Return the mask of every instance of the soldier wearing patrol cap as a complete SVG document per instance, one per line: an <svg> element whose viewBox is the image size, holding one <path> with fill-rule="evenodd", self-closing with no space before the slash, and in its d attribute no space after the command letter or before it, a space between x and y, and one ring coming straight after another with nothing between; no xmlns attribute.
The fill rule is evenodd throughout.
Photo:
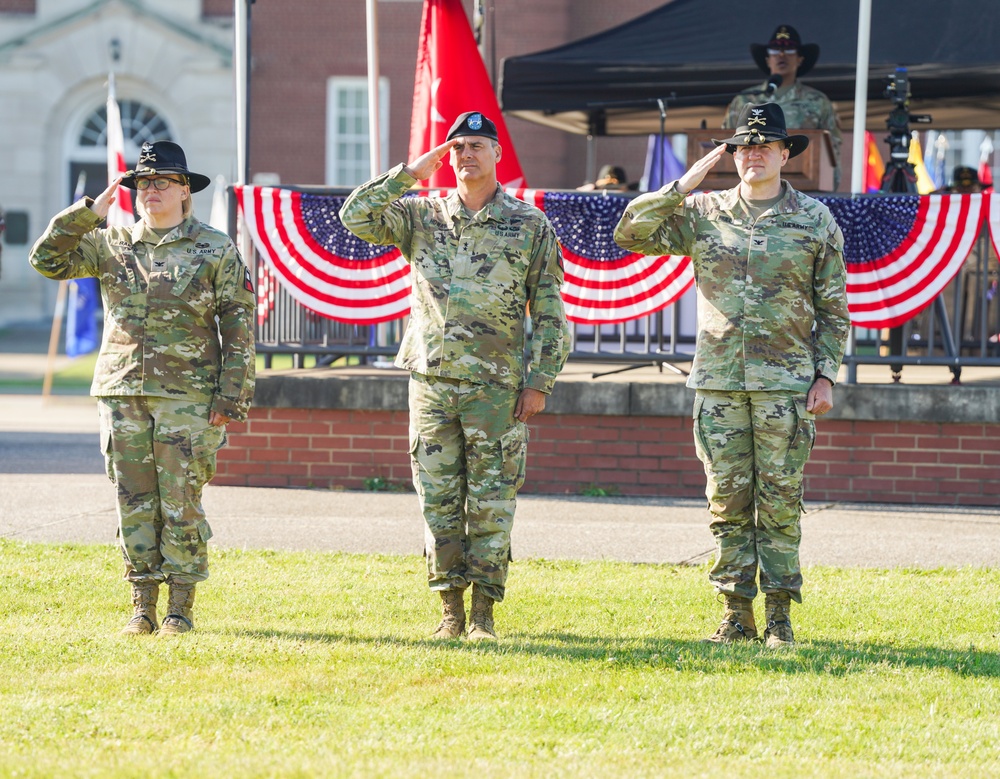
<svg viewBox="0 0 1000 779"><path fill-rule="evenodd" d="M751 44L750 50L755 63L769 77L763 83L743 91L730 101L722 127L726 129L734 129L744 107L749 104L775 103L782 108L787 126L802 129L821 129L829 131L835 159L833 190L837 190L841 177L841 149L843 140L838 116L830 100L820 91L797 80L812 70L818 60L820 48L817 44L803 44L797 31L793 26L783 24L776 28L767 44ZM768 83L776 76L780 76L780 84L775 88L769 88Z"/></svg>
<svg viewBox="0 0 1000 779"><path fill-rule="evenodd" d="M502 153L494 123L476 110L458 116L443 144L357 188L339 212L343 224L358 237L379 245L397 245L412 267L411 316L395 362L409 372L410 452L414 483L424 516L429 587L442 596L443 616L433 638L459 639L466 629L465 590L472 586L468 639L495 639L493 605L504 598L516 497L524 479L529 418L542 411L569 351L569 336L560 291L563 274L555 232L541 211L505 193L496 180L496 165ZM446 156L456 173L457 189L444 197L402 197L419 181L427 179L443 165Z"/></svg>
<svg viewBox="0 0 1000 779"><path fill-rule="evenodd" d="M706 470L711 527L717 543L717 557L709 578L726 602L721 626L708 641L726 643L757 638L753 601L759 589L765 593L767 646L777 648L794 645L789 602L802 602L799 551L803 470L815 438L815 418L833 407L833 387L844 353L849 328L842 233L825 205L796 191L779 177L782 165L807 147L808 137L788 134L780 106L770 103L743 107L735 134L695 163L680 179L631 201L615 230L615 241L627 250L656 255L688 255L693 259L698 297L698 332L695 358L688 384L697 390L693 417L695 449ZM693 192L726 153L733 154L741 183L732 190L707 193Z"/></svg>
<svg viewBox="0 0 1000 779"><path fill-rule="evenodd" d="M190 194L208 187L209 177L189 171L182 147L167 140L143 144L136 168L109 185L96 199L85 198L55 216L30 252L30 264L50 279L98 278L105 312L104 334L90 393L99 399L101 438L108 476L117 488L120 544L132 593L134 614L122 632L129 635L185 633L192 628L195 585L208 577L207 544L212 533L201 504L202 489L215 473L217 451L225 444L227 423L246 419L254 390L255 356L253 325L255 302L250 275L230 238L193 217ZM138 191L136 207L141 218L134 226L100 228L121 185ZM156 621L159 584L169 585L169 599L162 626Z"/></svg>

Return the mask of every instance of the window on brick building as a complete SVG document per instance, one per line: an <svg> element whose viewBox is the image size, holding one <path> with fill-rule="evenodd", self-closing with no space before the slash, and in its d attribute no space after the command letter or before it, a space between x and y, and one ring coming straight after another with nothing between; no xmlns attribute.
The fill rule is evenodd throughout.
<svg viewBox="0 0 1000 779"><path fill-rule="evenodd" d="M102 104L85 118L69 154L68 195L71 203L80 183L84 183L84 194L93 197L100 193L107 185L107 106ZM132 100L119 100L123 134L125 146L124 153L126 165L134 165L137 160L142 142L158 140L175 140L167 122L156 110L144 103Z"/></svg>
<svg viewBox="0 0 1000 779"><path fill-rule="evenodd" d="M154 109L140 102L132 100L119 100L123 134L126 146L126 159L131 146L137 158L138 150L145 141L173 140L167 124ZM102 106L90 115L85 122L78 141L80 146L107 146L107 106Z"/></svg>
<svg viewBox="0 0 1000 779"><path fill-rule="evenodd" d="M326 185L331 186L354 187L370 179L368 90L367 78L333 77L328 80L327 99ZM380 138L380 157L383 170L387 169L389 110L389 88L387 79L380 79L379 88Z"/></svg>

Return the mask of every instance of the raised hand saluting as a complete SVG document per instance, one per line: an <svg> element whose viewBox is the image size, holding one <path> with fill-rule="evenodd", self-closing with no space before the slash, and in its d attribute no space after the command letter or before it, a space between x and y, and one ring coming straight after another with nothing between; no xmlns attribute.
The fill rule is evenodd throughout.
<svg viewBox="0 0 1000 779"><path fill-rule="evenodd" d="M701 183L710 170L716 165L726 152L726 144L720 144L707 154L693 163L691 167L681 176L677 183L677 190L682 193L687 194L695 190Z"/></svg>
<svg viewBox="0 0 1000 779"><path fill-rule="evenodd" d="M427 180L444 165L444 156L461 141L457 139L452 139L430 150L412 162L407 163L405 171L419 181Z"/></svg>
<svg viewBox="0 0 1000 779"><path fill-rule="evenodd" d="M118 177L99 195L94 200L90 208L94 213L103 218L107 217L111 206L116 200L116 192L123 177Z"/></svg>

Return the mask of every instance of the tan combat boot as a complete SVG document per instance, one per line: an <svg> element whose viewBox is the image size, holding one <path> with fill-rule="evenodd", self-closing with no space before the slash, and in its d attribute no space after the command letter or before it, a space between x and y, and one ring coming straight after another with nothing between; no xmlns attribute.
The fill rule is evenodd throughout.
<svg viewBox="0 0 1000 779"><path fill-rule="evenodd" d="M494 631L494 625L493 612L494 600L485 594L478 585L473 585L473 589L470 620L470 626L468 637L470 641L491 640L496 640L497 636Z"/></svg>
<svg viewBox="0 0 1000 779"><path fill-rule="evenodd" d="M160 635L175 635L185 633L193 629L192 611L195 598L195 583L170 582L169 587L169 596L167 612L160 629Z"/></svg>
<svg viewBox="0 0 1000 779"><path fill-rule="evenodd" d="M464 601L464 589L452 589L440 591L443 608L443 619L431 637L432 639L445 640L451 640L461 638L465 630L466 622L466 615Z"/></svg>
<svg viewBox="0 0 1000 779"><path fill-rule="evenodd" d="M753 604L751 599L733 595L725 595L725 609L722 621L716 632L703 642L710 643L730 644L741 641L750 641L756 639L758 634L753 613Z"/></svg>
<svg viewBox="0 0 1000 779"><path fill-rule="evenodd" d="M159 627L157 623L156 607L158 599L159 586L158 582L132 582L131 586L134 615L121 631L122 635L146 635L155 633Z"/></svg>
<svg viewBox="0 0 1000 779"><path fill-rule="evenodd" d="M786 592L766 593L765 604L767 626L764 635L767 647L771 649L780 649L793 647L795 642L790 619L790 595Z"/></svg>

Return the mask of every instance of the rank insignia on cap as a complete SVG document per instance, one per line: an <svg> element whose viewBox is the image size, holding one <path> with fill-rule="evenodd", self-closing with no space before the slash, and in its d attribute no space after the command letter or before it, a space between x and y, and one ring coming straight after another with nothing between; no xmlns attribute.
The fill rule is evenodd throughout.
<svg viewBox="0 0 1000 779"><path fill-rule="evenodd" d="M498 136L496 127L490 119L477 110L459 114L446 136L446 140L451 140L457 137L471 135L486 137L498 141Z"/></svg>

